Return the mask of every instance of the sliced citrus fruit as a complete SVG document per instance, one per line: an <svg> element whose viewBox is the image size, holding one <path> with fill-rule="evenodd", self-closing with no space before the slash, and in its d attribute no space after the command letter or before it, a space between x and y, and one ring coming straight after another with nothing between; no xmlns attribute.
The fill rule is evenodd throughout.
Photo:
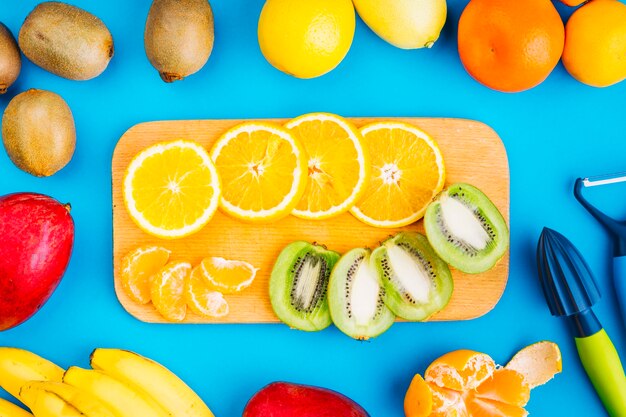
<svg viewBox="0 0 626 417"><path fill-rule="evenodd" d="M371 165L368 152L364 149L362 136L356 127L340 116L326 113L312 113L295 118L284 125L304 147L308 160L308 180L304 194L292 212L297 217L308 219L322 219L331 217L348 211L363 194L370 173Z"/></svg>
<svg viewBox="0 0 626 417"><path fill-rule="evenodd" d="M544 384L553 378L554 376L562 371L562 361L560 349L555 343L547 341L543 341L527 346L516 353L506 366L506 368L514 370L522 374L531 389Z"/></svg>
<svg viewBox="0 0 626 417"><path fill-rule="evenodd" d="M202 316L213 317L222 317L228 314L229 308L227 301L224 299L223 294L217 291L213 290L207 281L202 270L202 266L198 265L191 273L185 285L185 291L184 293L187 304L191 309L195 313Z"/></svg>
<svg viewBox="0 0 626 417"><path fill-rule="evenodd" d="M219 257L209 257L202 260L199 271L210 286L215 290L228 294L239 292L251 285L257 273L258 269L249 263L237 260L229 260Z"/></svg>
<svg viewBox="0 0 626 417"><path fill-rule="evenodd" d="M377 227L400 227L414 222L420 219L434 196L442 190L445 182L445 169L442 155L436 142L427 134L414 126L405 123L389 121L369 124L360 129L371 158L372 172L365 188L364 195L351 210L352 214L364 223Z"/></svg>
<svg viewBox="0 0 626 417"><path fill-rule="evenodd" d="M306 160L304 148L287 129L275 124L258 122L246 122L233 127L222 135L214 145L211 151L211 157L217 168L223 184L220 206L223 211L232 216L243 220L255 222L265 222L281 218L289 214L301 198L306 186Z"/></svg>
<svg viewBox="0 0 626 417"><path fill-rule="evenodd" d="M183 140L155 144L145 149L134 157L127 169L124 180L124 202L131 217L140 228L157 237L169 239L183 237L198 231L211 219L218 206L220 191L220 181L216 170L206 150L195 142Z"/></svg>
<svg viewBox="0 0 626 417"><path fill-rule="evenodd" d="M191 265L186 262L177 262L169 263L162 268L153 276L151 286L151 299L156 309L165 319L178 322L184 320L186 313L186 306L184 294L185 283L191 270Z"/></svg>
<svg viewBox="0 0 626 417"><path fill-rule="evenodd" d="M122 259L121 266L120 280L122 287L128 296L134 301L145 305L151 301L151 282L152 276L158 272L167 262L171 253L168 249L162 247L151 245L136 248L131 251Z"/></svg>

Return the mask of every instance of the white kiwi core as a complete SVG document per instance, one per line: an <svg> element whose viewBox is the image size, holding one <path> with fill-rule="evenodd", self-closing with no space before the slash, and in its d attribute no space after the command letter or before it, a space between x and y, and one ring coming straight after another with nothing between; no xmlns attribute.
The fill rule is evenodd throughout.
<svg viewBox="0 0 626 417"><path fill-rule="evenodd" d="M354 276L350 300L350 304L353 316L356 324L365 326L369 325L375 315L379 299L380 288L377 271L369 265L366 257L360 264Z"/></svg>
<svg viewBox="0 0 626 417"><path fill-rule="evenodd" d="M471 209L456 199L448 196L442 196L440 203L442 218L450 233L458 239L478 250L484 249L488 244L490 240L490 236L485 230L480 222L473 213Z"/></svg>
<svg viewBox="0 0 626 417"><path fill-rule="evenodd" d="M322 262L318 259L311 257L307 257L305 260L301 270L299 279L298 279L294 290L294 297L297 305L301 306L305 310L311 307L314 300L315 293L318 283Z"/></svg>
<svg viewBox="0 0 626 417"><path fill-rule="evenodd" d="M415 261L413 257L403 249L395 245L390 245L387 249L387 254L390 263L395 273L395 278L399 281L400 285L412 299L419 303L428 303L431 289L431 281L429 275L421 263Z"/></svg>

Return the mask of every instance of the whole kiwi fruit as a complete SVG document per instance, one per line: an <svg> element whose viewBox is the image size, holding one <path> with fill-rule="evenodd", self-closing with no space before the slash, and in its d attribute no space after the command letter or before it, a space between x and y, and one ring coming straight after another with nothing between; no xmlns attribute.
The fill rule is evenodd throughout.
<svg viewBox="0 0 626 417"><path fill-rule="evenodd" d="M80 8L59 2L45 2L36 6L27 17L20 30L18 39L19 45L24 55L37 65L59 76L73 80L89 80L101 74L106 68L114 53L114 48L112 35L106 26L99 18Z"/></svg>
<svg viewBox="0 0 626 417"><path fill-rule="evenodd" d="M15 81L18 77L21 69L21 58L17 43L11 32L4 24L0 23L0 94L4 94L7 90Z"/></svg>
<svg viewBox="0 0 626 417"><path fill-rule="evenodd" d="M214 39L214 26L212 10L207 0L153 0L147 19L144 36L145 50L150 63L156 68L164 82L170 82L181 80L187 76L196 73L205 65L212 51Z"/></svg>
<svg viewBox="0 0 626 417"><path fill-rule="evenodd" d="M2 120L2 136L4 145L9 157L17 167L35 176L48 176L52 175L64 167L71 159L75 149L76 135L74 121L70 108L60 96L50 91L31 89L18 95L11 100L5 110Z"/></svg>

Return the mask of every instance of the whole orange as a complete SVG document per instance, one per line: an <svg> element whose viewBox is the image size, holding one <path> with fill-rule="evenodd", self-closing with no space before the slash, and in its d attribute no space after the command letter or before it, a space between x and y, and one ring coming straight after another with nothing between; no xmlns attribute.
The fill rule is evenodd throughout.
<svg viewBox="0 0 626 417"><path fill-rule="evenodd" d="M576 79L591 86L604 87L620 82L626 78L626 5L617 0L593 0L575 11L567 22L565 46L563 53L563 63L568 72Z"/></svg>
<svg viewBox="0 0 626 417"><path fill-rule="evenodd" d="M529 89L537 85L547 78L559 61L564 45L564 25L558 13L550 0L471 0L461 15L458 30L458 47L461 60L467 72L479 82L493 89L505 92L517 92Z"/></svg>

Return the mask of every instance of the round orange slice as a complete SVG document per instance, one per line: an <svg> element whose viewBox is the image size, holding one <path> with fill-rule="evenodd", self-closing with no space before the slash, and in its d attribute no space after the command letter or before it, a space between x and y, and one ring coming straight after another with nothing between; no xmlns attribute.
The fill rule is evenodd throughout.
<svg viewBox="0 0 626 417"><path fill-rule="evenodd" d="M206 150L195 142L183 140L161 143L148 147L135 156L128 167L123 182L124 201L130 216L139 227L148 233L161 238L170 239L184 237L200 230L213 216L218 206L220 191L220 181L216 170Z"/></svg>
<svg viewBox="0 0 626 417"><path fill-rule="evenodd" d="M186 315L186 306L184 294L185 283L191 270L191 265L186 262L170 262L162 268L153 276L151 284L151 298L154 306L159 313L167 320L177 322L183 321Z"/></svg>
<svg viewBox="0 0 626 417"><path fill-rule="evenodd" d="M332 217L348 211L363 194L371 170L369 156L364 147L362 137L357 128L340 116L326 113L312 113L295 118L284 125L303 144L308 160L308 180L304 194L292 212L294 216L306 219L322 219Z"/></svg>
<svg viewBox="0 0 626 417"><path fill-rule="evenodd" d="M419 220L424 214L426 208L433 198L442 190L445 183L445 169L442 155L436 142L426 133L414 126L399 122L390 121L368 124L360 129L371 158L371 176L365 188L364 195L351 210L352 214L366 224L377 227L390 228L404 226Z"/></svg>
<svg viewBox="0 0 626 417"><path fill-rule="evenodd" d="M134 301L141 304L148 304L151 300L151 284L152 276L158 272L167 262L171 253L168 249L162 247L151 245L136 248L123 257L121 264L120 279L121 285L127 295Z"/></svg>
<svg viewBox="0 0 626 417"><path fill-rule="evenodd" d="M288 215L294 208L302 196L306 186L306 160L304 148L287 129L275 124L259 122L246 122L232 128L223 134L214 145L211 151L211 157L217 168L223 184L220 206L225 213L239 219L252 222L266 222L279 219Z"/></svg>
<svg viewBox="0 0 626 417"><path fill-rule="evenodd" d="M226 294L230 294L240 292L251 285L256 275L258 269L249 263L237 260L229 260L219 257L209 257L202 260L198 271L212 288Z"/></svg>
<svg viewBox="0 0 626 417"><path fill-rule="evenodd" d="M192 272L186 284L184 293L187 304L193 312L201 316L217 318L222 317L227 315L229 311L229 306L222 293L213 290L205 278L201 264L192 270Z"/></svg>

